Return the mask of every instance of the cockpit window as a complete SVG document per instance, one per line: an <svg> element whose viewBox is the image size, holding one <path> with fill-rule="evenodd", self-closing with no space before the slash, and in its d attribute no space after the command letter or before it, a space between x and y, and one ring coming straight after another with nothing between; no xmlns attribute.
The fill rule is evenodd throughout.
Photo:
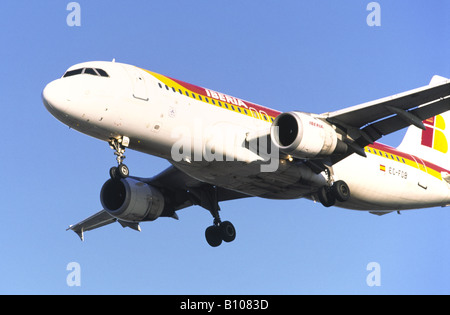
<svg viewBox="0 0 450 315"><path fill-rule="evenodd" d="M104 77L108 77L110 76L106 73L107 72L101 69L96 68L96 70L100 75L100 76Z"/></svg>
<svg viewBox="0 0 450 315"><path fill-rule="evenodd" d="M80 74L82 73L83 69L77 69L75 70L67 71L64 75L63 77L68 77Z"/></svg>
<svg viewBox="0 0 450 315"><path fill-rule="evenodd" d="M63 77L64 78L76 75L83 74L87 74L97 76L105 77L109 77L109 76L106 71L102 70L104 69L92 68L82 68L78 69L72 70L66 72Z"/></svg>
<svg viewBox="0 0 450 315"><path fill-rule="evenodd" d="M98 76L98 75L94 69L92 68L85 68L84 70L84 74L88 74L96 76Z"/></svg>

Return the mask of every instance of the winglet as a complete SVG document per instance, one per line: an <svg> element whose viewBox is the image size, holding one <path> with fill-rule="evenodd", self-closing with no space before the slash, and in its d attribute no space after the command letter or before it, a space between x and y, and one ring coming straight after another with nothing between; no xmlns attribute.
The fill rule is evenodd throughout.
<svg viewBox="0 0 450 315"><path fill-rule="evenodd" d="M80 239L83 243L84 239L84 233L83 229L78 230L74 231L80 238Z"/></svg>
<svg viewBox="0 0 450 315"><path fill-rule="evenodd" d="M75 232L79 237L81 241L84 241L84 232L83 228L78 229L74 229L74 225L70 225L66 230L66 231L71 230Z"/></svg>

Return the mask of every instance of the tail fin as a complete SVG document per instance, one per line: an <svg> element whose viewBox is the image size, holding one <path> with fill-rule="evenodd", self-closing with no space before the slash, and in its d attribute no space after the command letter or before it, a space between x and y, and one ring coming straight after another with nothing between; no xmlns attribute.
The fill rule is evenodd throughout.
<svg viewBox="0 0 450 315"><path fill-rule="evenodd" d="M414 126L409 127L403 140L398 149L400 150L419 157L430 162L443 167L450 165L450 110L441 114L423 121L426 127L426 130L422 130ZM434 76L429 85L433 86L449 79L439 76Z"/></svg>

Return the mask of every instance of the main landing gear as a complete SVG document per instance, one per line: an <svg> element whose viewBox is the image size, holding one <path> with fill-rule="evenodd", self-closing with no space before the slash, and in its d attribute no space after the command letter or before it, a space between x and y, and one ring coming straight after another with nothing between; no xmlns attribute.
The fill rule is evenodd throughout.
<svg viewBox="0 0 450 315"><path fill-rule="evenodd" d="M206 240L210 246L215 247L222 245L222 241L227 242L232 242L236 237L236 231L232 223L228 221L221 221L218 212L212 215L214 216L214 221L213 225L208 227L205 232L205 236Z"/></svg>
<svg viewBox="0 0 450 315"><path fill-rule="evenodd" d="M122 162L126 158L124 154L125 150L129 143L129 137L122 137L118 139L112 138L109 142L111 149L115 150L114 154L118 157L116 159L119 166L115 167L112 167L109 172L111 178L116 179L125 178L129 176L129 170L127 166Z"/></svg>
<svg viewBox="0 0 450 315"><path fill-rule="evenodd" d="M213 247L218 247L224 242L232 242L236 237L236 231L232 223L228 221L221 221L219 214L220 209L219 204L219 188L212 185L203 185L203 186L189 189L189 193L193 195L196 204L209 211L213 217L213 225L209 226L205 232L205 237L208 244Z"/></svg>
<svg viewBox="0 0 450 315"><path fill-rule="evenodd" d="M347 184L344 181L340 180L335 182L330 186L324 186L319 189L318 194L318 198L322 205L326 207L330 207L334 205L336 201L343 202L348 201L350 197L350 190Z"/></svg>

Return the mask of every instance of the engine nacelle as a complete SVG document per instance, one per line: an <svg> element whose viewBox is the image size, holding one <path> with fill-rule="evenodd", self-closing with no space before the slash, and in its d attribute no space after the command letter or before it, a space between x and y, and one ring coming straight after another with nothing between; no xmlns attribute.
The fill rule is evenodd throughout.
<svg viewBox="0 0 450 315"><path fill-rule="evenodd" d="M164 198L161 192L157 189L145 183L129 178L116 180L110 179L103 185L100 196L101 202L103 207L109 214L118 219L131 222L142 221L152 221L156 219L162 214L164 207Z"/></svg>
<svg viewBox="0 0 450 315"><path fill-rule="evenodd" d="M280 151L284 153L289 154L297 158L316 158L326 156L335 153L340 154L345 153L347 149L347 145L339 139L335 130L332 126L321 120L315 118L308 114L301 112L289 112L278 115L271 126L271 137L273 142L278 146Z"/></svg>

